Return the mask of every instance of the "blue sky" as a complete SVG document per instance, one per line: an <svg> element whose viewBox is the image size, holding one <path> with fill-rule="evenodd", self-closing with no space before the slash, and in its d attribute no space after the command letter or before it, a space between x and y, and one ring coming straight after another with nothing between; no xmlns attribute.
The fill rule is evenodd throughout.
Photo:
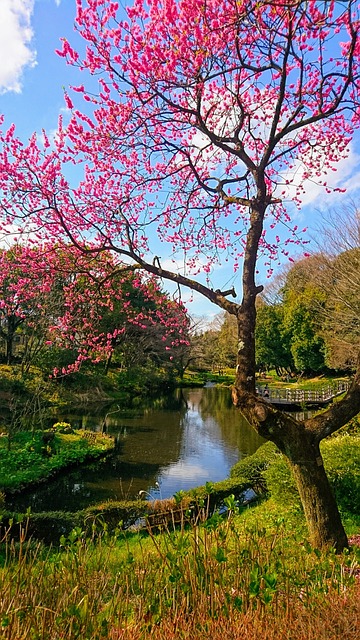
<svg viewBox="0 0 360 640"><path fill-rule="evenodd" d="M79 84L79 74L66 64L64 60L55 54L55 49L60 47L60 38L64 36L76 43L73 27L75 12L75 0L0 0L0 112L5 115L7 126L15 121L19 136L26 139L36 130L39 134L43 128L50 132L56 128L59 114L64 110L63 90L70 84ZM333 186L348 187L347 195L326 195L316 184L309 184L304 200L302 211L294 213L302 227L314 225L320 211L333 206L341 206L349 198L356 199L360 182L360 146L358 137L352 145L349 158L341 163L333 177ZM215 315L219 310L205 300L199 300L195 295L195 301L188 306L192 314L204 315ZM233 274L228 272L222 266L214 275L214 287L225 288L232 285ZM172 289L169 285L165 284L166 289Z"/></svg>
<svg viewBox="0 0 360 640"><path fill-rule="evenodd" d="M1 60L7 62L0 67L0 111L6 115L6 120L16 122L20 136L28 136L35 130L55 128L60 110L64 105L62 88L71 82L72 70L54 52L60 45L60 36L72 37L75 12L75 1L68 0L0 0L0 48Z"/></svg>

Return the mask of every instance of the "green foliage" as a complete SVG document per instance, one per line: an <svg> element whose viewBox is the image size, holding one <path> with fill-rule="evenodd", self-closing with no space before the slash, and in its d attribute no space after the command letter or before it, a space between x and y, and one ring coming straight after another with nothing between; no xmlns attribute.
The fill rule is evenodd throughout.
<svg viewBox="0 0 360 640"><path fill-rule="evenodd" d="M4 553L1 559L2 602L0 621L3 637L52 639L56 637L79 638L128 638L134 640L151 637L161 640L172 638L205 638L238 637L253 638L260 619L266 622L266 638L302 638L291 625L298 615L304 625L305 616L309 615L309 629L313 628L319 611L327 604L340 627L338 602L343 602L344 615L355 630L355 578L360 559L354 551L338 556L331 552L321 553L306 542L301 516L271 503L263 503L239 516L230 510L225 517L216 516L180 530L164 529L162 534L143 536L116 531L111 535L105 521L95 520L99 536L86 538L83 521L74 519L73 514L44 514L8 524L1 529ZM60 544L49 549L24 540L31 532L31 521L36 519L38 527L55 526ZM308 640L334 640L339 637L356 638L352 635L330 636L326 626L324 635L305 632ZM212 634L206 633L214 622ZM92 513L87 520L91 529Z"/></svg>
<svg viewBox="0 0 360 640"><path fill-rule="evenodd" d="M96 530L101 533L105 524L108 531L116 531L119 527L127 529L134 525L139 519L145 517L151 509L151 504L138 499L136 500L111 501L86 508L83 513L83 527L87 532Z"/></svg>
<svg viewBox="0 0 360 640"><path fill-rule="evenodd" d="M352 419L337 433L343 435L346 433L354 435L360 435L360 414L359 414Z"/></svg>
<svg viewBox="0 0 360 640"><path fill-rule="evenodd" d="M312 372L324 372L328 366L336 370L350 370L355 367L357 346L359 342L359 274L360 254L358 246L359 224L357 215L351 215L346 219L340 217L340 228L337 218L331 221L331 227L324 230L328 245L323 251L308 258L299 260L279 278L279 284L275 299L277 304L263 304L259 306L257 317L257 363L279 369L283 364L283 360L289 357L295 370L307 373Z"/></svg>
<svg viewBox="0 0 360 640"><path fill-rule="evenodd" d="M321 449L327 474L341 510L355 515L360 512L360 436L353 433L357 428L359 417L356 417L355 426L348 425L353 434L338 435L322 442ZM300 500L291 471L284 456L277 449L273 443L268 442L263 445L251 456L239 461L231 470L231 477L247 482L258 492L268 491L276 503L285 505L300 510Z"/></svg>
<svg viewBox="0 0 360 640"><path fill-rule="evenodd" d="M257 492L261 493L267 490L267 485L264 472L280 457L277 447L272 442L268 442L263 445L253 454L242 459L232 467L230 474L232 478L236 478L245 482Z"/></svg>
<svg viewBox="0 0 360 640"><path fill-rule="evenodd" d="M256 338L256 361L258 368L267 370L275 368L279 375L282 370L289 371L294 370L294 366L293 357L291 351L291 338L288 332L284 331L283 322L283 308L279 305L269 305L261 304L257 311Z"/></svg>
<svg viewBox="0 0 360 640"><path fill-rule="evenodd" d="M189 498L200 507L194 524L190 525L188 517L180 522L180 528L175 530L172 518L164 522L161 535L148 528L148 536L121 531L153 512L162 514L164 506L161 501L149 503L138 500L119 503L104 503L75 514L61 513L34 514L19 518L3 515L1 531L4 553L0 554L2 590L2 605L0 620L4 637L35 638L40 628L43 640L59 637L141 639L150 636L161 639L176 637L203 637L210 624L216 621L213 634L222 620L219 640L227 630L239 631L239 625L249 621L249 638L253 636L255 620L265 620L267 633L273 624L274 632L268 640L279 637L279 625L283 624L281 638L302 637L291 626L295 610L304 625L305 615L309 615L309 630L315 623L317 612L329 605L328 614L335 608L336 624L339 629L339 596L344 608L344 618L355 630L357 617L352 600L360 559L355 550L337 556L331 551L324 554L308 545L302 512L284 503L283 492L278 497L273 487L286 479L287 464L271 443L267 443L253 455L237 464L230 479L221 483L209 483L190 495L178 494L166 507L187 507ZM344 434L324 442L323 451L325 463L340 500L346 508L347 493L354 509L359 510L359 471L360 437ZM272 499L239 513L237 495L230 490L231 486L239 488L259 480L259 476L266 479L273 494ZM227 509L225 514L214 513L207 518L209 501L221 497ZM310 640L337 640L325 626L324 635L306 633ZM49 551L33 543L34 537L56 544ZM188 635L187 620L194 624L195 635ZM163 626L164 635L155 635ZM30 535L31 543L23 542Z"/></svg>
<svg viewBox="0 0 360 640"><path fill-rule="evenodd" d="M16 368L4 365L1 365L1 392L10 392L16 394L22 394L26 392L26 388L25 381L18 376Z"/></svg>
<svg viewBox="0 0 360 640"><path fill-rule="evenodd" d="M196 333L191 340L191 354L192 368L201 372L211 371L218 375L222 375L226 369L235 369L237 353L237 322L235 316L226 313L222 313L217 316L211 324L205 331Z"/></svg>
<svg viewBox="0 0 360 640"><path fill-rule="evenodd" d="M268 491L275 502L296 509L300 509L301 505L300 498L289 466L286 461L285 457L279 454L273 462L264 472L263 476Z"/></svg>
<svg viewBox="0 0 360 640"><path fill-rule="evenodd" d="M143 366L135 366L127 370L119 371L116 376L118 386L123 392L132 394L130 396L143 395L153 395L170 388L174 386L175 382L169 372L154 365L149 363Z"/></svg>
<svg viewBox="0 0 360 640"><path fill-rule="evenodd" d="M297 371L314 372L325 370L325 344L323 338L319 333L318 322L314 308L315 304L320 302L314 293L315 302L307 291L307 295L299 298L297 295L286 300L285 307L285 326L290 337L291 351L295 367Z"/></svg>
<svg viewBox="0 0 360 640"><path fill-rule="evenodd" d="M330 481L336 496L337 501L342 511L348 512L354 514L360 514L360 435L355 436L346 434L335 437L323 442L322 451L325 467Z"/></svg>
<svg viewBox="0 0 360 640"><path fill-rule="evenodd" d="M69 536L72 530L81 525L82 517L82 512L73 513L63 512L43 512L39 513L31 513L28 522L27 532L33 539L40 540L48 544L58 544L62 536Z"/></svg>
<svg viewBox="0 0 360 640"><path fill-rule="evenodd" d="M77 357L77 352L69 348L65 349L55 345L43 346L36 354L33 359L33 364L41 369L45 377L51 375L55 369L61 370L67 367L75 361Z"/></svg>

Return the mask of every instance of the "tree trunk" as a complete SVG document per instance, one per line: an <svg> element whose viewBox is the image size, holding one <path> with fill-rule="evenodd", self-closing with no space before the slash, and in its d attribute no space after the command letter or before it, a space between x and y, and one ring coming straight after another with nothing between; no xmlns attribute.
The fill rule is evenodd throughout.
<svg viewBox="0 0 360 640"><path fill-rule="evenodd" d="M13 333L8 333L6 339L6 362L7 366L12 364L13 356Z"/></svg>
<svg viewBox="0 0 360 640"><path fill-rule="evenodd" d="M6 364L11 365L13 361L13 350L14 338L16 330L20 322L15 319L17 318L13 315L9 315L7 318L6 344Z"/></svg>
<svg viewBox="0 0 360 640"><path fill-rule="evenodd" d="M241 305L237 314L238 326L237 364L236 373L236 385L240 388L245 390L251 393L255 393L255 336L254 331L256 319L256 313L255 304L249 305Z"/></svg>
<svg viewBox="0 0 360 640"><path fill-rule="evenodd" d="M318 548L333 546L338 552L348 545L346 534L343 527L337 505L324 469L319 447L317 434L304 423L295 419L290 415L277 410L269 403L234 386L233 391L233 402L240 410L259 435L275 443L286 457L294 476L307 523L312 544Z"/></svg>
<svg viewBox="0 0 360 640"><path fill-rule="evenodd" d="M289 451L288 460L291 469L298 489L309 531L310 541L314 547L320 548L328 546L334 547L340 553L348 544L346 533L342 524L336 501L324 468L319 448L309 444L305 438L301 448L296 446L296 459L292 459L292 451ZM302 459L297 458L300 452Z"/></svg>
<svg viewBox="0 0 360 640"><path fill-rule="evenodd" d="M106 377L109 371L113 355L113 351L111 351L107 359L105 364L104 371Z"/></svg>
<svg viewBox="0 0 360 640"><path fill-rule="evenodd" d="M256 286L255 281L255 276L258 246L263 229L263 223L266 207L264 203L266 191L265 182L259 189L259 200L252 206L250 218L250 225L247 237L244 259L242 280L243 292L243 296L242 301L237 310L238 339L237 354L236 386L243 391L255 394L255 339L256 317L256 297L263 290L263 286Z"/></svg>
<svg viewBox="0 0 360 640"><path fill-rule="evenodd" d="M258 196L251 209L250 223L244 257L243 278L243 299L236 312L238 324L238 345L236 379L233 391L233 402L242 412L248 421L259 434L277 445L287 458L294 475L307 522L312 544L319 548L333 546L340 552L348 543L334 496L324 469L319 448L320 439L331 433L335 415L324 416L325 427L311 421L301 422L280 411L255 395L255 338L256 316L256 297L263 288L256 286L255 275L257 252L261 235L266 207L266 184L259 182ZM359 380L355 384L350 400L358 400ZM345 422L340 418L333 430L340 428ZM350 418L354 407L344 412Z"/></svg>

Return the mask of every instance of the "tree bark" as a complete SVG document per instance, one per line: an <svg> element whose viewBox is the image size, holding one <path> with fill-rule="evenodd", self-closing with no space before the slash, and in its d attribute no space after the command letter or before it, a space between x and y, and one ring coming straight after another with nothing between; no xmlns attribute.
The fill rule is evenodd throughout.
<svg viewBox="0 0 360 640"><path fill-rule="evenodd" d="M13 359L13 347L14 337L17 325L14 316L9 316L7 320L6 346L6 364L11 366Z"/></svg>
<svg viewBox="0 0 360 640"><path fill-rule="evenodd" d="M260 182L258 199L254 203L251 210L249 231L248 231L244 257L242 284L243 288L243 296L242 301L237 310L238 334L238 344L236 378L236 386L244 391L255 394L255 373L256 369L255 356L256 301L257 295L263 290L262 286L257 287L255 283L255 275L258 249L263 227L263 222L266 209L266 189L265 182Z"/></svg>
<svg viewBox="0 0 360 640"><path fill-rule="evenodd" d="M348 544L347 536L343 527L337 505L324 468L320 451L316 454L313 449L304 443L303 453L304 459L295 461L288 459L299 493L309 531L310 541L314 547L320 548L328 546L333 547L340 553Z"/></svg>
<svg viewBox="0 0 360 640"><path fill-rule="evenodd" d="M236 385L240 388L245 390L251 393L255 393L255 372L256 368L255 357L255 336L256 314L255 305L243 305L239 309L237 316L238 324L237 364L236 373Z"/></svg>

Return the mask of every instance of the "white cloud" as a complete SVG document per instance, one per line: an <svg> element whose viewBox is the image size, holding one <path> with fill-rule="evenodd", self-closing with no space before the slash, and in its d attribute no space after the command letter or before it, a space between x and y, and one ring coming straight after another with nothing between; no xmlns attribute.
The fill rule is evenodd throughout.
<svg viewBox="0 0 360 640"><path fill-rule="evenodd" d="M304 192L300 197L302 208L310 205L322 208L331 206L336 200L340 199L344 200L344 194L332 190L335 189L345 189L348 195L359 188L359 175L357 171L360 163L360 157L356 152L354 148L354 141L349 146L349 154L338 162L332 164L333 170L330 168L327 173L324 173L313 180L309 180L304 181ZM279 186L273 195L277 196L282 190L286 192L285 199L291 199L295 197L297 186L303 183L303 175L307 169L300 159L291 171L284 173L284 178L291 182L286 188ZM325 181L329 190L317 182L316 180Z"/></svg>
<svg viewBox="0 0 360 640"><path fill-rule="evenodd" d="M31 26L31 18L34 6L34 0L0 0L0 7L0 93L4 93L8 91L21 92L21 77L24 70L28 66L33 67L36 63L36 52L31 48L31 44L33 33Z"/></svg>
<svg viewBox="0 0 360 640"><path fill-rule="evenodd" d="M55 0L55 3L57 7L59 7L61 2L61 0Z"/></svg>

